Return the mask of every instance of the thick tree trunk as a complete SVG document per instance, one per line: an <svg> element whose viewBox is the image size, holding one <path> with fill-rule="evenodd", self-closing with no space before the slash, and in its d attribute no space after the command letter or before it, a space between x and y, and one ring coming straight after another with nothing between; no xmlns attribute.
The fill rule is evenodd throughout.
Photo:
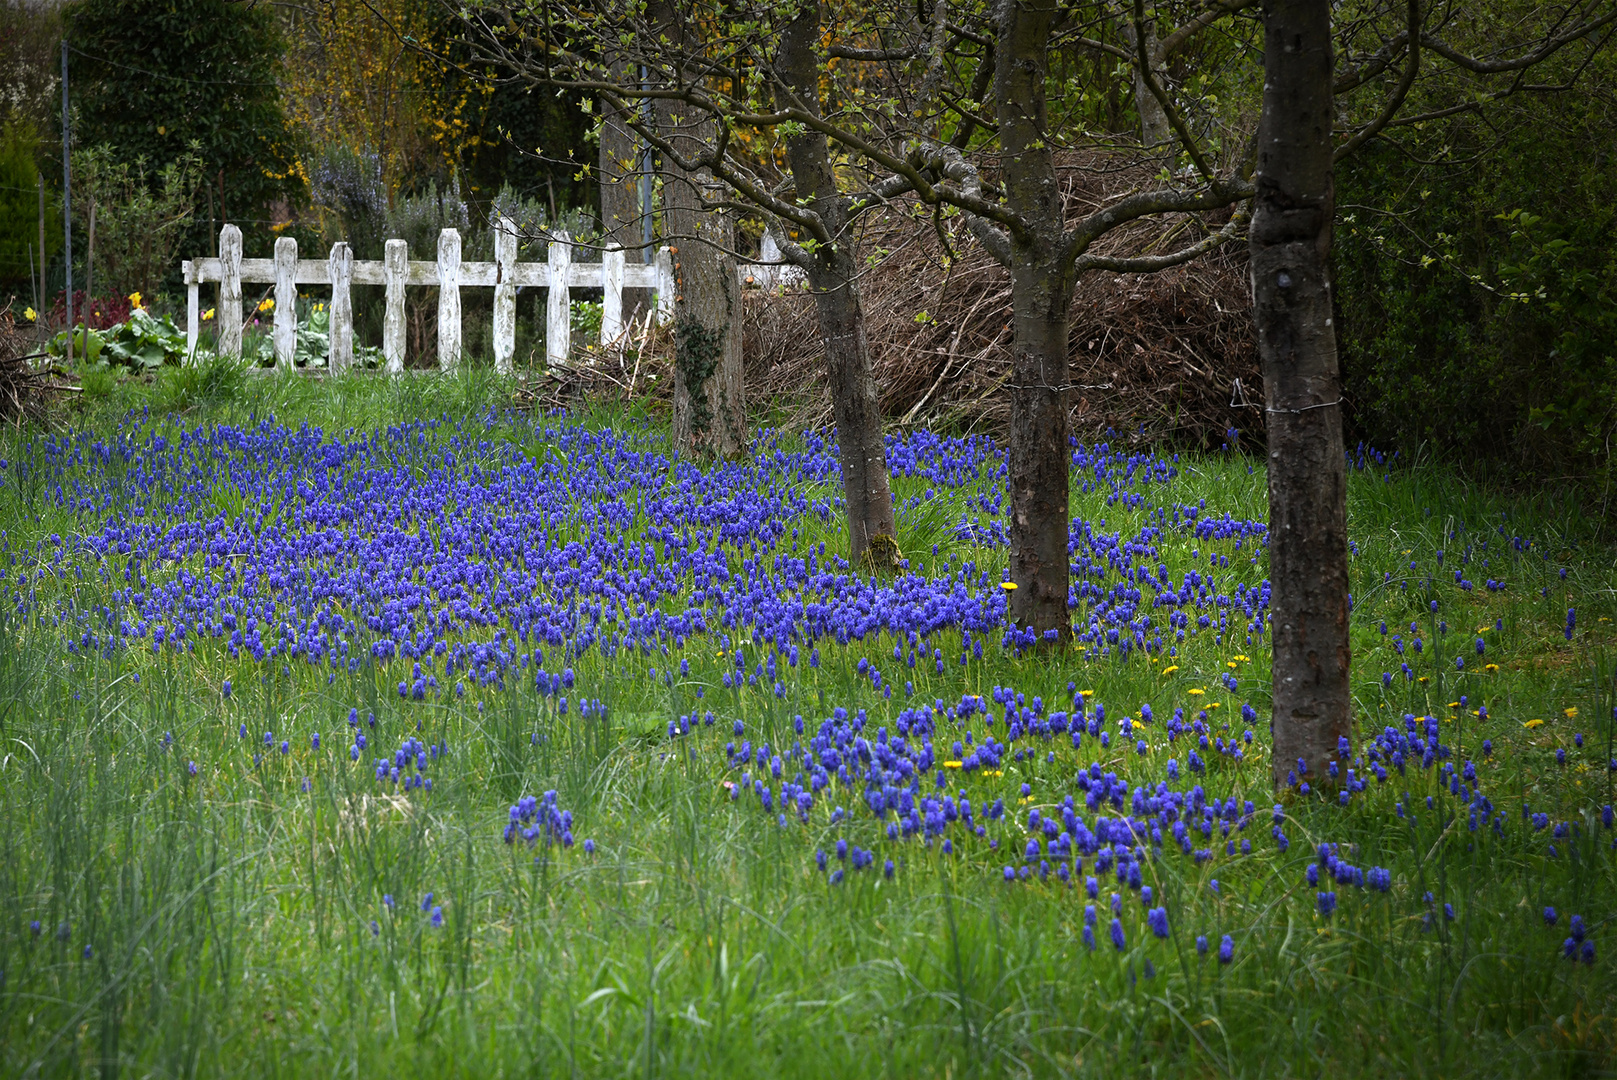
<svg viewBox="0 0 1617 1080"><path fill-rule="evenodd" d="M622 113L601 102L603 120L600 135L598 174L601 206L602 242L614 242L629 250L627 257L630 262L639 263L646 259L639 245L643 243L642 212L639 171L640 149L632 131L624 121ZM626 320L637 309L642 316L651 303L651 292L643 289L624 289L623 294L623 310ZM626 62L619 60L611 66L611 77L620 83L632 79L634 72Z"/></svg>
<svg viewBox="0 0 1617 1080"><path fill-rule="evenodd" d="M1007 0L1000 6L994 98L1001 127L1002 168L1008 203L1028 227L1010 240L1014 338L1009 459L1010 520L1011 619L1020 626L1066 641L1071 633L1068 599L1069 458L1066 389L1068 382L1068 319L1073 286L1069 242L1063 232L1064 212L1046 132L1047 45L1058 8L1054 0Z"/></svg>
<svg viewBox="0 0 1617 1080"><path fill-rule="evenodd" d="M703 173L687 174L665 159L662 168L664 224L673 252L675 275L675 359L672 434L675 453L685 457L715 455L727 459L739 457L748 445L744 407L740 284L733 255L733 229L727 215L702 208L714 181ZM713 135L712 123L683 115L677 105L659 108L659 127L681 155L693 158Z"/></svg>
<svg viewBox="0 0 1617 1080"><path fill-rule="evenodd" d="M1265 7L1265 79L1250 251L1256 325L1266 390L1270 517L1271 641L1273 653L1273 774L1275 783L1330 783L1329 766L1351 727L1349 620L1344 461L1339 379L1328 268L1334 206L1331 133L1333 122L1330 4L1325 0L1267 0Z"/></svg>
<svg viewBox="0 0 1617 1080"><path fill-rule="evenodd" d="M787 139L788 160L800 200L821 217L832 242L816 246L805 269L815 301L825 352L847 511L850 564L877 569L894 569L899 556L878 399L873 378L857 273L858 268L848 199L838 189L824 136L807 132ZM782 34L779 72L803 106L819 113L817 48L820 36L819 5L807 2Z"/></svg>

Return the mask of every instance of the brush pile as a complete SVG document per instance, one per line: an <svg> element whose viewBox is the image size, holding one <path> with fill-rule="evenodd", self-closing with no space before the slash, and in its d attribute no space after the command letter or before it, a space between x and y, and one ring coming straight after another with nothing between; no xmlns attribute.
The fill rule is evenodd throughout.
<svg viewBox="0 0 1617 1080"><path fill-rule="evenodd" d="M1237 242L1195 262L1151 275L1091 273L1078 281L1071 310L1069 396L1073 434L1083 439L1160 439L1217 447L1232 426L1262 439L1261 411L1231 404L1236 378L1250 401L1262 400L1243 244ZM861 239L863 253L876 259L860 285L883 412L897 424L1004 433L1009 421L1008 396L1000 390L1009 377L1013 331L1009 274L961 227L954 230L947 253L930 218L912 219L895 209L870 220ZM804 291L778 289L748 293L745 330L749 401L793 402L793 424L809 427L831 423L813 301ZM1069 222L1151 182L1146 169L1069 155L1061 170ZM1228 212L1142 221L1104 236L1093 250L1120 255L1174 251L1228 220Z"/></svg>
<svg viewBox="0 0 1617 1080"><path fill-rule="evenodd" d="M55 393L78 389L56 379L54 370L45 354L33 352L34 340L29 332L17 326L8 304L0 313L0 422L16 424L26 420L42 420L45 416L50 396Z"/></svg>

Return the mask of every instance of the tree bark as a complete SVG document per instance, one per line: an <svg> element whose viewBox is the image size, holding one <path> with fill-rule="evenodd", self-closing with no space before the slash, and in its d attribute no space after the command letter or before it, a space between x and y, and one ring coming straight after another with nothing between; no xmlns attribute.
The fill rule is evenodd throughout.
<svg viewBox="0 0 1617 1080"><path fill-rule="evenodd" d="M1142 144L1149 151L1164 153L1170 150L1173 134L1166 112L1147 84L1140 68L1136 64L1132 77L1134 101L1139 121ZM1139 39L1131 10L1124 15L1122 25L1123 37L1150 68L1159 87L1166 87L1162 50L1156 36L1153 6L1148 4L1143 25L1145 32L1143 46Z"/></svg>
<svg viewBox="0 0 1617 1080"><path fill-rule="evenodd" d="M1010 236L1014 333L1009 460L1010 520L1011 619L1019 626L1066 641L1071 635L1068 596L1069 459L1066 387L1069 381L1068 322L1074 279L1060 191L1048 142L1045 89L1048 73L1048 42L1058 10L1055 0L1005 0L1000 4L995 93L1002 148L1002 169L1008 204L1026 226Z"/></svg>
<svg viewBox="0 0 1617 1080"><path fill-rule="evenodd" d="M1351 728L1349 617L1344 461L1339 378L1328 267L1334 209L1332 67L1330 6L1327 0L1265 0L1265 75L1250 252L1256 326L1266 390L1270 519L1271 641L1273 656L1273 778L1277 786L1291 782L1330 783L1329 765Z"/></svg>
<svg viewBox="0 0 1617 1080"><path fill-rule="evenodd" d="M639 183L640 150L633 132L623 120L622 112L601 101L602 121L599 143L599 180L603 242L611 241L628 250L626 257L632 263L645 262L646 257L640 246L643 241L643 219ZM651 293L644 289L624 289L623 294L623 311L626 318L637 309L642 316L651 304ZM634 70L627 61L617 60L610 66L611 78L620 83L633 81Z"/></svg>
<svg viewBox="0 0 1617 1080"><path fill-rule="evenodd" d="M662 167L664 224L673 252L675 275L675 359L672 434L675 453L685 457L716 456L729 459L740 457L748 443L744 410L740 284L733 255L733 229L727 215L703 208L714 179L700 172L688 174L666 159ZM714 134L712 120L683 114L678 103L659 106L658 122L665 136L682 156L695 157Z"/></svg>
<svg viewBox="0 0 1617 1080"><path fill-rule="evenodd" d="M831 242L814 245L803 265L815 302L825 353L847 513L850 565L894 570L900 557L884 447L882 421L872 370L857 274L858 264L849 198L838 189L824 135L808 132L787 138L787 156L799 199L820 216ZM819 0L808 0L782 34L778 71L800 103L818 116L820 110L817 51L820 39Z"/></svg>

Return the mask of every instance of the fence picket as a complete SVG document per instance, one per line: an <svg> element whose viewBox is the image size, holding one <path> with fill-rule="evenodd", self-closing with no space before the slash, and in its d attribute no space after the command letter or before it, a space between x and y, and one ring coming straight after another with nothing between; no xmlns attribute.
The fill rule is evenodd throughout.
<svg viewBox="0 0 1617 1080"><path fill-rule="evenodd" d="M276 240L274 248L275 280L274 287L273 342L276 367L290 370L293 366L296 342L296 313L297 291L296 281L297 257L297 243L295 238L284 236Z"/></svg>
<svg viewBox="0 0 1617 1080"><path fill-rule="evenodd" d="M603 294L602 320L600 336L603 344L615 342L622 335L623 325L622 298L625 258L622 248L615 242L609 242L602 252L602 280Z"/></svg>
<svg viewBox="0 0 1617 1080"><path fill-rule="evenodd" d="M386 373L392 375L402 374L406 348L405 293L408 264L408 243L402 239L389 239L385 244L384 259L385 307L383 337L383 348Z"/></svg>
<svg viewBox="0 0 1617 1080"><path fill-rule="evenodd" d="M353 363L353 328L351 286L353 260L351 246L345 242L338 242L332 246L329 257L329 274L331 281L331 297L328 310L329 367L334 372L342 372Z"/></svg>
<svg viewBox="0 0 1617 1080"><path fill-rule="evenodd" d="M549 245L548 258L550 280L547 298L547 323L546 346L547 363L551 365L565 365L570 351L571 328L570 309L569 270L571 261L571 247L567 233L558 231Z"/></svg>
<svg viewBox="0 0 1617 1080"><path fill-rule="evenodd" d="M242 346L242 235L238 227L228 223L221 230L219 259L221 267L219 299L215 316L219 342L218 349L221 355L240 358Z"/></svg>
<svg viewBox="0 0 1617 1080"><path fill-rule="evenodd" d="M496 371L501 374L508 374L512 371L515 349L516 311L516 287L514 282L517 248L517 239L513 223L502 214L494 223L494 242L496 273L493 307L493 348Z"/></svg>
<svg viewBox="0 0 1617 1080"><path fill-rule="evenodd" d="M438 356L440 370L449 371L458 365L461 353L461 310L460 297L461 239L457 229L445 228L440 231L438 246Z"/></svg>

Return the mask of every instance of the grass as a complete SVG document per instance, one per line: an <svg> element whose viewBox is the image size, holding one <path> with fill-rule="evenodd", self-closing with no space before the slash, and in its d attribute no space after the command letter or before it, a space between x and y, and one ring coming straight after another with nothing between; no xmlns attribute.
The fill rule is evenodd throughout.
<svg viewBox="0 0 1617 1080"><path fill-rule="evenodd" d="M8 568L0 685L0 1061L6 1075L661 1076L1603 1075L1617 1042L1612 831L1599 814L1612 801L1614 553L1571 495L1508 496L1475 488L1442 468L1363 468L1349 478L1359 746L1406 715L1434 716L1455 764L1470 760L1505 829L1467 828L1466 806L1434 767L1374 781L1346 807L1283 793L1284 852L1273 837L1264 722L1242 761L1206 750L1206 794L1255 802L1250 855L1227 856L1215 828L1203 863L1166 846L1140 865L1172 925L1169 939L1151 937L1138 895L1101 873L1097 950L1084 945L1085 888L1000 873L1020 860L1026 813L1074 795L1085 820L1123 811L1087 808L1075 775L1095 761L1130 784L1157 783L1190 744L1166 742L1164 717L1209 707L1209 735L1238 734L1243 703L1267 717L1267 639L1209 627L1157 657L1005 651L992 636L979 659L949 627L925 637L949 662L942 673L893 659L893 637L817 641L820 665L783 669L782 690L725 688L721 630L661 654L582 652L566 712L526 674L415 702L396 693L409 662L368 660L351 669L230 655L219 638L154 651L148 636L107 652L63 647L115 602L125 563L57 552L53 542L184 499L266 535L296 526L220 469L139 490L154 444L216 424L369 432L445 416L395 462L438 484L427 464L457 433L569 468L549 420L502 413L509 387L471 366L452 379L246 379L221 368L105 388L75 421L89 436L133 451L70 463L60 436L10 432L0 506ZM789 826L724 786L742 780L723 752L736 719L757 742L786 747L841 705L890 726L902 709L1005 687L1062 706L1072 683L1116 717L1152 703L1147 753L1051 740L992 774L953 772L950 791L1009 805L984 842L956 837L957 851L886 837L854 792L835 785ZM1075 473L1074 516L1127 540L1176 505L1264 520L1262 461L1215 455L1179 461L1171 480ZM994 590L1005 549L960 538L961 515L992 525L993 459L955 483L898 474L899 540L917 573L971 562ZM1263 548L1164 525L1149 564L1217 576L1216 593L1263 580ZM549 789L573 816L574 847L501 842L511 803ZM369 763L409 739L448 748L427 767L431 792L378 784ZM1323 841L1356 866L1390 870L1389 892L1304 881ZM846 549L837 514L795 515L773 550ZM832 884L813 859L841 839L876 852L877 865ZM660 447L653 418L604 411L577 421ZM209 568L180 559L148 558L129 579L150 590ZM1592 966L1560 956L1573 912L1599 948ZM812 507L836 498L831 479L780 479ZM718 723L671 739L668 722L709 709ZM1123 951L1106 940L1111 893L1122 895ZM896 672L885 697L858 668L863 658ZM351 709L370 743L357 766L349 759ZM1391 642L1414 622L1425 648L1399 656ZM555 525L556 544L591 531L577 514ZM1124 583L1102 558L1091 579L1105 591ZM1340 899L1326 918L1315 894L1329 887ZM721 552L738 575L751 551ZM75 510L81 489L106 502ZM1234 962L1212 955L1228 933Z"/></svg>

